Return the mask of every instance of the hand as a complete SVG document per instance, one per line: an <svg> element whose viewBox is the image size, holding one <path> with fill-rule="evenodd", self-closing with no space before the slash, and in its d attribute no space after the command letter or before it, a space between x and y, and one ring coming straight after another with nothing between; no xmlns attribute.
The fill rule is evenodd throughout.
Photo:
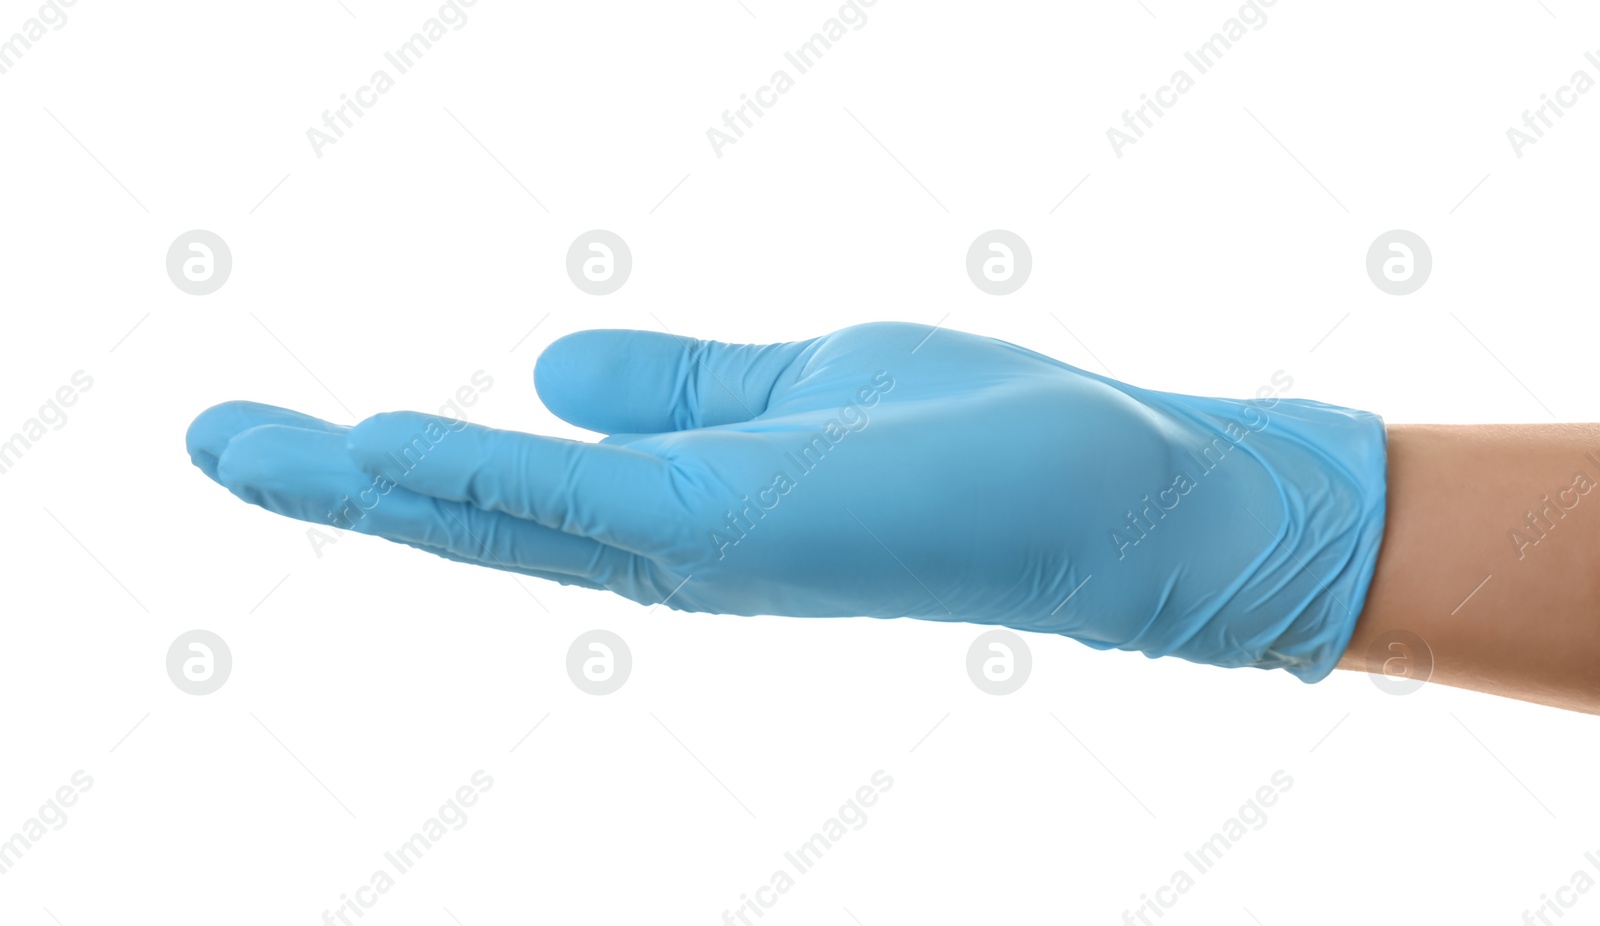
<svg viewBox="0 0 1600 926"><path fill-rule="evenodd" d="M1092 647L1129 649L1226 666L1282 667L1311 682L1331 672L1350 637L1376 561L1385 508L1385 430L1376 415L1303 400L1198 398L1138 389L997 340L918 325L877 322L811 340L762 346L723 344L643 331L583 331L552 343L536 364L536 388L551 412L580 427L610 435L596 444L497 430L412 411L378 414L349 429L272 406L230 402L205 411L190 428L187 447L196 465L243 500L290 517L376 535L457 560L620 594L634 601L682 610L747 615L910 617L983 623L1068 635Z"/></svg>

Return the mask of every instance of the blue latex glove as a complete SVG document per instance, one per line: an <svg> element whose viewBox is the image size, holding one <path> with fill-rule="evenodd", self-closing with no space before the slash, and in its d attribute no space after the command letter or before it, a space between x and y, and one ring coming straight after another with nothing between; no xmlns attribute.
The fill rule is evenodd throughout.
<svg viewBox="0 0 1600 926"><path fill-rule="evenodd" d="M549 410L579 427L611 435L597 444L485 428L422 413L386 412L348 429L272 406L228 402L203 413L189 429L188 450L196 465L240 498L283 515L384 537L454 559L617 593L637 602L684 610L746 615L911 617L992 624L1067 635L1092 647L1125 649L1230 667L1284 668L1309 682L1329 674L1349 641L1375 566L1385 514L1385 428L1373 414L1299 399L1227 400L1141 390L997 340L918 325L877 322L806 341L762 346L722 344L641 331L584 331L557 340L537 361L536 386Z"/></svg>

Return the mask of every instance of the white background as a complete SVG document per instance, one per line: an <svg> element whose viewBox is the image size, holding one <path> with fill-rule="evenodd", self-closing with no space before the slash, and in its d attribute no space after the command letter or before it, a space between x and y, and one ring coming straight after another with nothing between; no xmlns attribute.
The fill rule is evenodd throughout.
<svg viewBox="0 0 1600 926"><path fill-rule="evenodd" d="M1295 395L1375 410L1393 421L1595 421L1596 92L1517 159L1505 132L1600 50L1600 16L1571 0L1460 6L1284 0L1119 160L1104 134L1239 8L1234 3L954 4L884 0L720 160L704 134L838 9L833 2L530 4L483 0L339 142L316 157L305 135L438 8L431 0L125 4L81 0L0 79L4 360L0 365L0 432L11 433L80 368L95 379L69 417L0 478L5 604L0 626L0 838L10 834L80 768L95 785L0 881L0 923L318 923L479 768L495 786L360 923L718 923L879 768L895 780L878 805L760 920L764 924L1120 922L1280 768L1293 788L1160 922L1292 924L1385 921L1515 923L1600 852L1593 718L1433 686L1400 698L1349 672L1309 687L1281 672L1225 671L1030 635L1035 674L1015 695L983 695L964 674L975 625L691 616L466 566L354 535L314 556L302 525L241 504L187 463L182 434L195 413L223 399L253 398L345 422L386 409L435 409L481 368L495 378L473 421L583 437L539 406L530 373L543 344L583 327L659 328L735 342L801 338L866 320L904 319L994 335L1148 388L1247 397L1283 369ZM1014 230L1032 245L1034 276L1014 296L986 297L965 276L966 246L990 227ZM632 245L634 276L613 296L581 294L563 270L567 244L591 227L615 230ZM1415 230L1433 247L1434 275L1414 296L1385 296L1365 276L1366 247L1389 228ZM563 669L568 644L591 627L619 632L633 650L634 676L610 697L580 693ZM224 636L236 662L226 686L205 698L180 693L164 672L167 645L197 626ZM190 228L212 229L232 245L233 277L211 296L186 296L165 275L167 245ZM33 16L37 3L3 0L0 37ZM1567 914L1600 917L1600 889Z"/></svg>

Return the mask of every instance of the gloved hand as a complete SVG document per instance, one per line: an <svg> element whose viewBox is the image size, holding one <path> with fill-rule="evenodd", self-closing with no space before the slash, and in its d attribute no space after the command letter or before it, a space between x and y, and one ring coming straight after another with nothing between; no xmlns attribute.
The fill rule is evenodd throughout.
<svg viewBox="0 0 1600 926"><path fill-rule="evenodd" d="M997 340L918 325L876 322L802 342L757 346L695 341L664 333L611 330L582 331L554 342L537 361L536 386L549 410L579 427L611 435L596 444L497 430L416 412L386 412L348 429L272 406L226 402L201 414L188 431L188 450L196 465L243 500L293 518L377 535L458 560L597 589L680 610L745 615L910 617L991 624L1066 635L1098 649L1119 648L1231 667L1284 668L1309 682L1329 674L1350 638L1375 565L1385 515L1385 428L1376 415L1310 401L1202 398L1138 389Z"/></svg>

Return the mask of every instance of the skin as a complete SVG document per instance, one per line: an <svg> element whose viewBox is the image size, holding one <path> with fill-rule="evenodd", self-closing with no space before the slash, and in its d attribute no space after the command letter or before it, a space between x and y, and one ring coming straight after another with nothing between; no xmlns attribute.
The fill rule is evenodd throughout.
<svg viewBox="0 0 1600 926"><path fill-rule="evenodd" d="M1387 526L1371 588L1340 669L1408 677L1593 714L1600 711L1600 506L1600 424L1543 425L1389 425ZM1395 632L1414 633L1424 644L1390 643ZM1540 516L1543 533L1526 523L1529 510Z"/></svg>

